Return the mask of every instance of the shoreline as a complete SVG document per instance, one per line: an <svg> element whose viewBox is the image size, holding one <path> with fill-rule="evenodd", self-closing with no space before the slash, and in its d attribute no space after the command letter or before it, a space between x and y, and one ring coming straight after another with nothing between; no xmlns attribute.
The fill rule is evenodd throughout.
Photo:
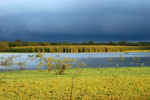
<svg viewBox="0 0 150 100"><path fill-rule="evenodd" d="M146 66L142 67L138 66L132 67L134 66L130 67L91 67L83 68L78 68L81 69L85 70L83 69L88 70L95 70L96 69L101 70L102 68L102 70L106 69L110 70L110 69L114 70L117 69L115 70L119 69L117 70L126 69L135 69L146 68L150 68L150 66ZM0 69L0 73L7 72L11 72L9 73L14 72L18 72L22 71L33 72L31 71L35 72L33 71L38 71L39 70L34 69L25 69L21 70L17 69ZM47 69L39 69L40 72L41 71L47 71ZM71 68L66 71L72 71L75 69ZM53 70L52 69L52 71L53 71Z"/></svg>
<svg viewBox="0 0 150 100"><path fill-rule="evenodd" d="M141 52L147 52L145 53L150 52L150 50L133 50L135 51L131 51L117 52L81 52L84 53L129 53L136 52L134 53L138 52L136 53ZM52 52L0 52L0 54L5 53L26 53L24 54L32 53L36 53L34 54L41 53L52 53L57 54L62 52L54 52L56 53ZM74 52L70 52L70 55L72 53L73 54L77 54ZM67 52L65 53L64 51L64 54L69 54ZM80 54L80 53L79 52L79 54Z"/></svg>

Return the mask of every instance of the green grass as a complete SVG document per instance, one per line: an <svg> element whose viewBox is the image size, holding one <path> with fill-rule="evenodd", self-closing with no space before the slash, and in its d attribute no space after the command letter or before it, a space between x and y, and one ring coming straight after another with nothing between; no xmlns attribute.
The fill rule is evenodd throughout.
<svg viewBox="0 0 150 100"><path fill-rule="evenodd" d="M123 76L125 75L130 76L134 76L149 75L150 77L150 67L118 67L120 68L112 67L105 67L107 68L101 67L103 68L83 68L81 73L80 76L80 77L89 76L99 76L103 77L116 75ZM28 77L26 78L37 78L41 76L44 78L51 77L70 77L70 76L74 71L74 69L69 69L71 70L67 70L64 75L55 75L55 72L53 71L49 73L47 70L32 70L16 71L4 72L0 72L0 75L6 76L10 76L14 78L19 77L24 78Z"/></svg>
<svg viewBox="0 0 150 100"><path fill-rule="evenodd" d="M121 100L119 99L126 100L148 100L150 97L150 67L125 67L115 68L109 67L111 68L84 68L81 73L76 79L74 83L73 98L75 100ZM49 74L47 70L42 70L36 71L38 70L23 71L1 72L0 73L0 99L3 100L8 100L6 99L13 100L46 100L44 99L53 100L69 100L71 81L71 77L72 73L76 70L70 69L63 75L55 75L55 72L50 72Z"/></svg>
<svg viewBox="0 0 150 100"><path fill-rule="evenodd" d="M107 77L120 76L118 77L125 76L150 76L150 68L148 67L122 67L118 68L112 67L109 67L105 68L86 68L82 69L82 71L80 75L80 77L92 77L94 76ZM0 76L3 76L9 78L6 80L11 79L15 79L20 80L24 79L23 80L27 78L33 79L37 78L35 79L42 78L49 78L66 77L70 78L72 74L75 71L71 69L69 70L67 70L64 75L55 75L55 72L53 71L49 73L47 70L34 70L18 71L2 72L0 72Z"/></svg>

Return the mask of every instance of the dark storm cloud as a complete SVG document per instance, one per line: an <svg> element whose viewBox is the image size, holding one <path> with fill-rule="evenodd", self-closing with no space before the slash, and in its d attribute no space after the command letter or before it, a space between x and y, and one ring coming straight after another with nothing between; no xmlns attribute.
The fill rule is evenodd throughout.
<svg viewBox="0 0 150 100"><path fill-rule="evenodd" d="M0 2L0 35L1 35L0 39L2 40L6 39L13 40L17 38L22 38L23 40L44 41L84 41L93 40L97 41L104 40L102 41L117 40L150 40L146 37L150 36L150 5L149 7L150 1L148 0L91 0L6 0Z"/></svg>

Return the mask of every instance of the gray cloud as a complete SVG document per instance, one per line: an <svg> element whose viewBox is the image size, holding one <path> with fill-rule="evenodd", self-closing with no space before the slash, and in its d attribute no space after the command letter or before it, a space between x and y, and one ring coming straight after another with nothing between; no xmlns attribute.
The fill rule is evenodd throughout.
<svg viewBox="0 0 150 100"><path fill-rule="evenodd" d="M1 38L10 36L15 38L16 37L23 36L27 38L31 35L43 35L47 36L56 35L69 35L67 36L74 35L93 36L104 36L104 38L112 38L108 36L114 35L116 36L116 40L121 38L118 36L129 36L125 38L126 40L130 37L132 37L135 35L140 36L140 34L144 34L145 36L150 34L150 6L149 7L150 1L148 0L111 0L7 0L3 0L0 4L0 30ZM144 35L143 38L144 40ZM37 39L38 41L38 36ZM91 38L86 38L89 39Z"/></svg>

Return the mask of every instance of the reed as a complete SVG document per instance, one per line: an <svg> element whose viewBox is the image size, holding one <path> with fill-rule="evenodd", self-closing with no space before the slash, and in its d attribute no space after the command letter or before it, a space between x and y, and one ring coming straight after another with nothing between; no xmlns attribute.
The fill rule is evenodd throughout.
<svg viewBox="0 0 150 100"><path fill-rule="evenodd" d="M46 53L44 52L49 53L87 53L102 52L131 52L139 50L141 51L144 50L142 51L146 50L150 50L150 46L104 46L106 45L102 46L86 45L71 45L67 46L63 45L65 46L32 46L16 47L12 47L8 50L6 51L9 52L16 52L31 53L29 52L36 53Z"/></svg>

